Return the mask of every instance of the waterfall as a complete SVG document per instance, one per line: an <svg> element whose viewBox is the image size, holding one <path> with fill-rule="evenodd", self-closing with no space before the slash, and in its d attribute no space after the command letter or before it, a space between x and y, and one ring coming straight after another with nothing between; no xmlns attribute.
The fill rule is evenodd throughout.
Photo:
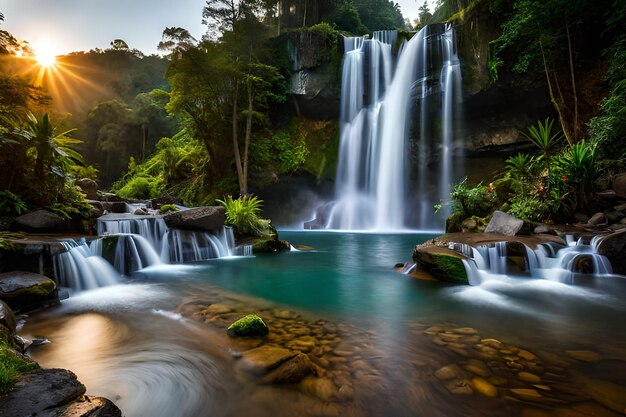
<svg viewBox="0 0 626 417"><path fill-rule="evenodd" d="M456 48L454 31L450 25L438 24L426 26L402 46L395 63L393 53L397 38L397 31L374 32L372 39L356 38L344 38L339 153L334 202L322 220L326 228L353 230L398 230L410 227L425 229L441 228L444 216L435 221L433 205L449 196L449 184L453 179L452 152L454 140L455 121L459 119L459 106L461 94L461 74ZM431 172L435 154L440 162L438 168ZM418 137L411 131L415 122L419 124ZM412 142L417 142L417 155L411 154ZM419 107L418 116L414 115L415 107ZM416 183L410 181L416 174Z"/></svg>
<svg viewBox="0 0 626 417"><path fill-rule="evenodd" d="M67 252L56 255L53 259L54 274L59 285L71 288L78 291L83 290L93 289L104 286L113 285L119 282L120 278L120 274L103 258L95 254L87 243L85 239L76 240L66 240L61 242Z"/></svg>
<svg viewBox="0 0 626 417"><path fill-rule="evenodd" d="M568 284L576 283L576 278L582 275L607 276L613 273L610 263L606 257L597 253L594 242L588 245L583 243L582 238L577 241L567 236L566 241L569 245L541 244L535 249L517 242L497 242L492 245L486 245L474 247L469 250L458 244L451 243L449 247L462 253L468 257L464 262L470 285L479 285L486 280L495 279L499 276L508 275L527 276L555 281ZM513 254L506 248L513 243L524 249ZM515 257L523 259L523 267L520 271L520 265L512 261Z"/></svg>

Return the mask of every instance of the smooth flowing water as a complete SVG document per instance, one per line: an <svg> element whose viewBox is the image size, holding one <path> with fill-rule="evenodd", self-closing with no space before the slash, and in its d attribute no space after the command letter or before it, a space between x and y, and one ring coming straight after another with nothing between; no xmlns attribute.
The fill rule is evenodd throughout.
<svg viewBox="0 0 626 417"><path fill-rule="evenodd" d="M626 362L626 336L623 331L626 312L619 290L609 292L540 279L503 277L474 287L419 281L392 270L395 264L409 259L413 246L433 237L425 234L366 234L319 232L282 232L281 237L296 245L309 245L315 249L273 255L223 259L185 265L162 265L138 271L126 283L80 293L57 308L30 317L21 334L48 338L52 342L31 352L44 367L66 367L76 372L90 394L108 396L120 406L126 416L306 416L329 415L368 416L521 416L529 405L484 397L451 394L433 374L439 367L464 360L433 342L422 331L431 326L473 327L483 338L491 338L535 352L548 351L563 357L565 350L592 350L613 361L605 374L621 385L626 383L621 373ZM244 349L208 320L191 320L182 305L214 304L232 317L256 310L263 316L276 311L297 311L304 319L297 325L298 331L322 320L337 326L342 344L328 364L328 377L337 385L347 378L354 394L345 398L321 400L294 387L260 385L236 372L236 360L230 353ZM286 322L272 321L276 332ZM547 402L545 408L564 406ZM577 372L585 367L574 364Z"/></svg>

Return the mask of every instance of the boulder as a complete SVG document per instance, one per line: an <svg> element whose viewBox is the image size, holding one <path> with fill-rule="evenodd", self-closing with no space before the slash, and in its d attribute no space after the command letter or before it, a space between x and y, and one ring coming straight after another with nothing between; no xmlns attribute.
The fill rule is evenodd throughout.
<svg viewBox="0 0 626 417"><path fill-rule="evenodd" d="M586 214L582 213L575 213L574 216L575 222L581 224L585 224L589 221L589 217Z"/></svg>
<svg viewBox="0 0 626 417"><path fill-rule="evenodd" d="M604 213L596 213L588 220L587 225L592 226L605 226L608 224L608 220Z"/></svg>
<svg viewBox="0 0 626 417"><path fill-rule="evenodd" d="M620 197L626 198L626 173L622 173L617 175L612 178L612 190Z"/></svg>
<svg viewBox="0 0 626 417"><path fill-rule="evenodd" d="M109 213L126 213L126 203L122 201L115 202L111 202L103 201L102 204L103 209L107 211Z"/></svg>
<svg viewBox="0 0 626 417"><path fill-rule="evenodd" d="M468 277L463 262L465 257L457 252L446 247L436 246L429 246L425 247L418 247L414 252L413 256L416 263L420 265L422 269L428 272L436 278L442 281L465 284L468 284Z"/></svg>
<svg viewBox="0 0 626 417"><path fill-rule="evenodd" d="M179 206L183 204L183 202L181 198L170 196L163 196L161 197L155 198L151 200L151 208L157 210L159 210L163 205L170 204L179 205Z"/></svg>
<svg viewBox="0 0 626 417"><path fill-rule="evenodd" d="M12 227L16 230L35 233L52 233L63 232L67 227L65 219L54 213L44 210L37 210L23 215L16 218Z"/></svg>
<svg viewBox="0 0 626 417"><path fill-rule="evenodd" d="M244 352L241 358L236 365L237 370L242 371L258 378L265 383L295 383L299 382L308 375L316 375L317 371L314 365L305 354L297 351L264 344L263 346Z"/></svg>
<svg viewBox="0 0 626 417"><path fill-rule="evenodd" d="M84 178L75 181L75 185L78 186L85 195L88 200L96 200L99 198L97 193L98 187L97 183L93 180L88 178Z"/></svg>
<svg viewBox="0 0 626 417"><path fill-rule="evenodd" d="M50 416L59 417L122 417L120 409L108 399L100 397L84 396L67 405L57 409L54 414L50 414Z"/></svg>
<svg viewBox="0 0 626 417"><path fill-rule="evenodd" d="M16 322L14 314L10 307L7 304L0 300L0 327L4 328L9 335L14 335L16 327ZM0 335L3 335L2 329L0 329Z"/></svg>
<svg viewBox="0 0 626 417"><path fill-rule="evenodd" d="M231 324L227 329L229 336L244 337L248 337L263 336L269 333L268 327L260 317L256 315L248 315Z"/></svg>
<svg viewBox="0 0 626 417"><path fill-rule="evenodd" d="M117 195L113 193L104 193L102 196L101 200L107 202L123 202L123 199Z"/></svg>
<svg viewBox="0 0 626 417"><path fill-rule="evenodd" d="M29 272L15 271L16 272L0 273L0 299L7 303L13 310L23 310L39 306L58 301L58 295L56 291L56 285L54 281L42 275Z"/></svg>
<svg viewBox="0 0 626 417"><path fill-rule="evenodd" d="M606 220L610 223L618 223L621 219L625 217L623 213L620 211L615 210L617 211L610 211L605 213Z"/></svg>
<svg viewBox="0 0 626 417"><path fill-rule="evenodd" d="M142 207L135 209L134 213L132 214L137 215L148 215L150 214L146 208L140 208Z"/></svg>
<svg viewBox="0 0 626 417"><path fill-rule="evenodd" d="M554 229L547 225L543 224L536 226L533 232L535 234L544 234L557 235L557 233Z"/></svg>
<svg viewBox="0 0 626 417"><path fill-rule="evenodd" d="M606 256L609 260L612 266L614 272L622 275L626 274L626 229L623 229L605 236L601 238L597 246L597 252L602 255Z"/></svg>
<svg viewBox="0 0 626 417"><path fill-rule="evenodd" d="M507 236L515 236L522 228L524 224L524 221L506 213L499 211L495 211L490 221L485 230L486 233L494 233L501 234Z"/></svg>
<svg viewBox="0 0 626 417"><path fill-rule="evenodd" d="M91 212L92 217L97 217L95 218L102 216L104 213L104 208L103 203L97 200L88 200L88 203L91 205L92 209L92 214Z"/></svg>
<svg viewBox="0 0 626 417"><path fill-rule="evenodd" d="M472 232L476 230L478 225L475 219L471 218L466 218L461 224L461 231L465 233L470 232Z"/></svg>
<svg viewBox="0 0 626 417"><path fill-rule="evenodd" d="M204 207L200 207L169 213L164 218L166 225L170 228L205 231L210 232L217 232L221 230L224 225L225 217L225 208L221 206L208 206Z"/></svg>

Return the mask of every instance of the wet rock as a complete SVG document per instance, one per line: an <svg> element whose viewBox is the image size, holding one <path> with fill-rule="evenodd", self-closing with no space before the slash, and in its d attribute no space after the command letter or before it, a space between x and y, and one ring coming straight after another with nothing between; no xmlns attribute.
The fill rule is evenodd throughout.
<svg viewBox="0 0 626 417"><path fill-rule="evenodd" d="M132 214L137 215L148 215L150 214L147 209L143 208L140 207L140 208L135 209L134 213Z"/></svg>
<svg viewBox="0 0 626 417"><path fill-rule="evenodd" d="M28 272L17 271L0 274L0 299L4 301L14 310L23 310L48 303L58 299L56 292L56 285L54 281L42 275Z"/></svg>
<svg viewBox="0 0 626 417"><path fill-rule="evenodd" d="M547 225L543 225L536 226L533 232L535 234L544 234L557 235L557 233L554 229Z"/></svg>
<svg viewBox="0 0 626 417"><path fill-rule="evenodd" d="M589 221L589 217L585 214L581 213L575 213L574 216L575 222L579 224L585 224Z"/></svg>
<svg viewBox="0 0 626 417"><path fill-rule="evenodd" d="M462 261L466 258L457 252L448 248L437 246L422 246L416 248L413 254L415 262L424 270L428 272L441 281L465 284L468 284L468 279L466 271Z"/></svg>
<svg viewBox="0 0 626 417"><path fill-rule="evenodd" d="M532 353L526 350L521 349L518 353L518 356L522 358L530 361L535 359L538 357Z"/></svg>
<svg viewBox="0 0 626 417"><path fill-rule="evenodd" d="M541 382L541 378L538 376L534 374L527 372L519 372L518 374L518 378L522 381L531 383L535 384Z"/></svg>
<svg viewBox="0 0 626 417"><path fill-rule="evenodd" d="M205 311L208 313L213 314L224 314L233 312L233 309L229 306L225 304L217 303L208 306Z"/></svg>
<svg viewBox="0 0 626 417"><path fill-rule="evenodd" d="M337 388L333 382L333 381L328 378L306 377L300 384L300 386L303 390L305 392L315 396L323 401L330 401L337 396Z"/></svg>
<svg viewBox="0 0 626 417"><path fill-rule="evenodd" d="M109 203L119 202L123 202L123 199L117 195L113 193L103 193L102 196L101 200L105 202L111 202Z"/></svg>
<svg viewBox="0 0 626 417"><path fill-rule="evenodd" d="M79 187L81 191L85 195L87 200L96 200L99 198L97 193L98 187L97 183L93 180L88 178L84 178L75 181L75 185Z"/></svg>
<svg viewBox="0 0 626 417"><path fill-rule="evenodd" d="M354 390L352 386L348 384L343 384L339 389L337 395L338 399L342 400L343 401L348 401L354 398Z"/></svg>
<svg viewBox="0 0 626 417"><path fill-rule="evenodd" d="M248 337L263 336L269 334L269 329L261 318L256 315L248 315L236 321L228 327L228 333L230 336L243 337Z"/></svg>
<svg viewBox="0 0 626 417"><path fill-rule="evenodd" d="M5 333L12 336L15 332L16 326L16 321L13 312L9 306L0 299L0 326L5 329ZM3 333L1 328L0 328L0 337Z"/></svg>
<svg viewBox="0 0 626 417"><path fill-rule="evenodd" d="M434 373L435 377L441 380L459 379L464 375L460 367L455 364L451 364L441 368Z"/></svg>
<svg viewBox="0 0 626 417"><path fill-rule="evenodd" d="M543 397L539 392L533 389L519 388L515 388L517 389L510 389L511 394L512 393L517 397L523 399L535 400Z"/></svg>
<svg viewBox="0 0 626 417"><path fill-rule="evenodd" d="M438 337L445 342L450 343L459 341L464 336L457 334L443 333L439 333Z"/></svg>
<svg viewBox="0 0 626 417"><path fill-rule="evenodd" d="M524 221L501 211L494 211L492 218L486 228L484 233L494 233L501 234L507 236L515 236L522 228L524 224Z"/></svg>
<svg viewBox="0 0 626 417"><path fill-rule="evenodd" d="M209 232L218 232L224 226L225 216L225 209L221 206L207 206L205 207L199 207L170 213L164 216L164 221L169 228L173 228L191 230L197 230Z"/></svg>
<svg viewBox="0 0 626 417"><path fill-rule="evenodd" d="M614 272L620 274L626 274L626 228L603 237L601 239L597 246L598 253L607 257L610 262Z"/></svg>
<svg viewBox="0 0 626 417"><path fill-rule="evenodd" d="M490 397L497 397L498 393L497 388L487 381L482 378L478 377L474 377L471 381L471 385L473 390L485 396Z"/></svg>
<svg viewBox="0 0 626 417"><path fill-rule="evenodd" d="M464 327L462 328L458 328L451 330L454 333L464 335L475 335L478 333L474 328L468 327Z"/></svg>
<svg viewBox="0 0 626 417"><path fill-rule="evenodd" d="M101 397L84 396L65 406L59 408L52 413L48 414L41 414L42 417L123 417L118 407L109 400Z"/></svg>
<svg viewBox="0 0 626 417"><path fill-rule="evenodd" d="M508 380L507 379L496 375L493 375L488 378L488 381L492 384L496 386L506 386L508 382Z"/></svg>
<svg viewBox="0 0 626 417"><path fill-rule="evenodd" d="M310 361L306 355L295 351L274 346L266 345L247 351L243 353L237 364L237 369L261 378L264 383L293 383L298 382L308 375L316 375L316 370L315 365Z"/></svg>
<svg viewBox="0 0 626 417"><path fill-rule="evenodd" d="M0 416L5 417L54 415L51 410L65 405L77 399L85 393L85 387L77 379L76 375L69 371L61 369L38 369L26 373L21 376L13 390L0 398Z"/></svg>
<svg viewBox="0 0 626 417"><path fill-rule="evenodd" d="M626 173L620 173L612 178L612 189L615 193L618 196L626 198Z"/></svg>
<svg viewBox="0 0 626 417"><path fill-rule="evenodd" d="M475 219L471 218L466 218L468 219L463 220L461 224L461 231L465 233L472 232L476 230L478 226L478 225Z"/></svg>
<svg viewBox="0 0 626 417"><path fill-rule="evenodd" d="M472 395L473 391L470 384L467 380L454 380L446 384L446 389L454 394L461 395Z"/></svg>
<svg viewBox="0 0 626 417"><path fill-rule="evenodd" d="M467 364L462 367L469 372L484 378L490 377L491 372L485 363L479 360L474 359L470 359Z"/></svg>
<svg viewBox="0 0 626 417"><path fill-rule="evenodd" d="M178 205L182 205L183 203L182 199L177 197L169 196L164 196L156 198L150 200L151 206L153 209L158 210L164 205L169 204Z"/></svg>
<svg viewBox="0 0 626 417"><path fill-rule="evenodd" d="M65 231L67 225L64 218L54 213L44 210L37 210L17 217L12 225L13 229L26 232L37 233L56 233Z"/></svg>
<svg viewBox="0 0 626 417"><path fill-rule="evenodd" d="M592 226L604 226L608 224L608 220L606 216L602 212L601 214L600 212L595 214L588 220L587 225Z"/></svg>
<svg viewBox="0 0 626 417"><path fill-rule="evenodd" d="M573 382L582 386L584 391L596 401L606 407L619 413L626 413L626 387L610 382L589 378L582 374L577 372L572 372L572 376Z"/></svg>
<svg viewBox="0 0 626 417"><path fill-rule="evenodd" d="M570 357L577 360L585 362L595 362L600 360L601 358L599 354L595 352L586 350L567 350L565 353Z"/></svg>
<svg viewBox="0 0 626 417"><path fill-rule="evenodd" d="M500 349L504 347L504 345L503 343L496 339L481 339L481 342L483 345L491 347L491 348Z"/></svg>

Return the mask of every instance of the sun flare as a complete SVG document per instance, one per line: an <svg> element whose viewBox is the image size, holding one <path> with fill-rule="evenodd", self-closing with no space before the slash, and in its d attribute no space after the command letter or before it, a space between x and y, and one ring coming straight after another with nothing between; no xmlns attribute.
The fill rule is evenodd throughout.
<svg viewBox="0 0 626 417"><path fill-rule="evenodd" d="M52 45L48 42L41 42L34 46L35 59L40 66L45 67L53 67L56 63L56 53Z"/></svg>

